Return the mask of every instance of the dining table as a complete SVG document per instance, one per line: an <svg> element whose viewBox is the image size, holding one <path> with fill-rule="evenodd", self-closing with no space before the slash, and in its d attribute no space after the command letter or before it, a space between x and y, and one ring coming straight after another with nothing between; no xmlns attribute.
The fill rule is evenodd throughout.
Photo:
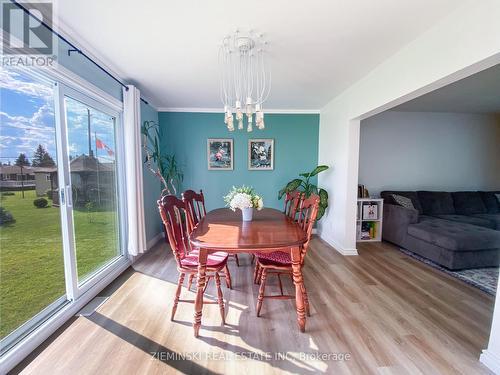
<svg viewBox="0 0 500 375"><path fill-rule="evenodd" d="M295 290L295 298L298 326L301 332L305 332L306 318L305 306L303 297L305 292L301 266L301 248L307 241L307 236L304 230L293 220L277 209L265 208L259 211L254 209L252 221L243 221L240 210L234 211L228 208L219 208L209 212L201 220L190 235L190 242L193 248L199 249L199 256L196 297L194 307L194 336L198 337L201 325L203 305L203 295L207 280L206 276L207 258L208 254L218 251L223 251L231 254L248 253L252 254L279 251L290 252L293 270L292 275Z"/></svg>

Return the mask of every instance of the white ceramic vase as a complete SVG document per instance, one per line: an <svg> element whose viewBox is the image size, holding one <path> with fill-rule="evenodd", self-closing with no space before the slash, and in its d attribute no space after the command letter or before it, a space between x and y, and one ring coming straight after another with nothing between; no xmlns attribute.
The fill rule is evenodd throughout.
<svg viewBox="0 0 500 375"><path fill-rule="evenodd" d="M245 221L252 221L253 215L253 208L249 207L251 208L245 208L241 209L242 213L242 220Z"/></svg>

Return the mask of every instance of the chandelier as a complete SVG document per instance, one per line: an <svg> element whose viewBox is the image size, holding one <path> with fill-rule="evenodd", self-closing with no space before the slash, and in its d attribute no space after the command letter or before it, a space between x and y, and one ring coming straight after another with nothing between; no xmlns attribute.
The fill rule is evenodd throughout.
<svg viewBox="0 0 500 375"><path fill-rule="evenodd" d="M233 111L240 130L244 128L243 120L245 113L247 118L247 131L251 132L253 128L253 119L255 114L255 124L258 129L265 129L264 119L263 104L268 97L270 92L271 74L265 63L265 55L267 44L262 34L256 34L252 31L244 32L237 30L234 34L224 37L219 52L219 62L221 69L221 100L224 106L224 121L229 131L234 131Z"/></svg>

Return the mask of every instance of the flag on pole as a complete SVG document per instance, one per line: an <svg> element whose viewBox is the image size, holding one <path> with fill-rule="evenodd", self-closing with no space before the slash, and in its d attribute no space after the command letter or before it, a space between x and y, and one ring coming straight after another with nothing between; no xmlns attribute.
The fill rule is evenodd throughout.
<svg viewBox="0 0 500 375"><path fill-rule="evenodd" d="M105 150L106 148L107 153L109 156L113 156L114 154L114 153L109 147L105 145Z"/></svg>
<svg viewBox="0 0 500 375"><path fill-rule="evenodd" d="M105 147L104 143L99 139L96 136L96 148L99 149L104 149Z"/></svg>
<svg viewBox="0 0 500 375"><path fill-rule="evenodd" d="M108 155L111 156L115 155L114 154L113 150L98 138L96 136L96 148L99 149L104 149L106 150Z"/></svg>

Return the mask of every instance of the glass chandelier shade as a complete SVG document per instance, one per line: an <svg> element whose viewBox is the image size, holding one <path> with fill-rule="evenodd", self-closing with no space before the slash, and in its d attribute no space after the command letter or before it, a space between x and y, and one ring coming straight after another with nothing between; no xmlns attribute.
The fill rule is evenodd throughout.
<svg viewBox="0 0 500 375"><path fill-rule="evenodd" d="M262 34L256 34L252 31L245 33L237 30L234 34L226 36L223 40L219 52L219 62L221 70L221 100L224 106L224 121L229 131L234 131L233 111L240 131L244 128L244 114L247 118L247 131L251 132L253 128L253 122L255 114L255 126L261 130L265 128L263 106L269 95L271 84L271 74L266 64L265 57L267 43L263 38Z"/></svg>

